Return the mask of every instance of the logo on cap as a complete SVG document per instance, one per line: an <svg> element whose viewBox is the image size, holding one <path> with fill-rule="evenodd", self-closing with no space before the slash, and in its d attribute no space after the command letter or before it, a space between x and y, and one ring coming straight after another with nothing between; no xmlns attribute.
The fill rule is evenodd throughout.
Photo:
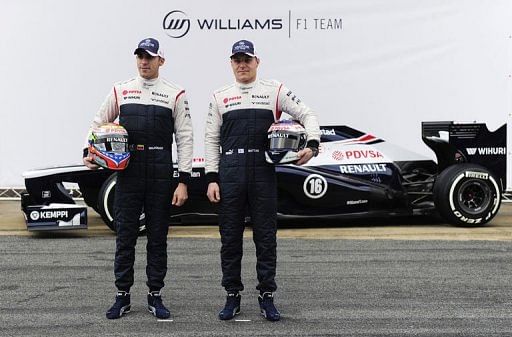
<svg viewBox="0 0 512 337"><path fill-rule="evenodd" d="M155 44L153 43L152 43L151 39L147 39L143 41L139 44L140 49L141 48L145 47L149 47L153 49L155 48Z"/></svg>
<svg viewBox="0 0 512 337"><path fill-rule="evenodd" d="M152 56L157 56L164 57L163 53L160 49L158 40L157 40L153 38L147 38L139 42L137 49L135 50L134 54L138 54L141 50L143 50L147 52Z"/></svg>
<svg viewBox="0 0 512 337"><path fill-rule="evenodd" d="M235 43L232 48L232 55L236 54L237 53L244 53L253 56L255 55L254 51L254 47L252 43L252 42L246 40L242 40Z"/></svg>

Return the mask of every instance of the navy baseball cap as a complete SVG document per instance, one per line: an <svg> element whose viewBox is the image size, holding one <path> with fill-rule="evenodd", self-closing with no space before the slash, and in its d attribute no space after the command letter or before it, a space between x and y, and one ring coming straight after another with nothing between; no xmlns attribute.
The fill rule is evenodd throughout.
<svg viewBox="0 0 512 337"><path fill-rule="evenodd" d="M144 51L151 55L152 56L158 56L162 58L164 58L164 56L163 52L160 48L158 40L157 40L153 38L147 38L139 42L137 49L135 49L134 54L137 54L143 51Z"/></svg>
<svg viewBox="0 0 512 337"><path fill-rule="evenodd" d="M234 45L233 44L232 49L231 57L236 54L241 53L254 57L256 56L253 43L247 40L242 40L235 42Z"/></svg>

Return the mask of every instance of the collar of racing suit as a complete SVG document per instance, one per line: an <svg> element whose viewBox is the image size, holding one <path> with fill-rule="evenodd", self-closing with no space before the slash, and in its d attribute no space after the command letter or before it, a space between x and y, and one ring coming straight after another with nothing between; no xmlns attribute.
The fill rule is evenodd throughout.
<svg viewBox="0 0 512 337"><path fill-rule="evenodd" d="M257 77L254 81L246 84L235 81L235 85L238 89L242 91L245 90L250 90L254 88L257 84L258 83L258 79Z"/></svg>
<svg viewBox="0 0 512 337"><path fill-rule="evenodd" d="M137 79L143 88L151 88L155 86L156 86L159 81L159 77L152 79L145 79L139 75L138 74Z"/></svg>

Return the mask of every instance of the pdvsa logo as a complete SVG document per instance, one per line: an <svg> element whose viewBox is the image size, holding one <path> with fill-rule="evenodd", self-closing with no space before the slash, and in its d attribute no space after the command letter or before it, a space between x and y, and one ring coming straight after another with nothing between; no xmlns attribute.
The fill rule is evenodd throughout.
<svg viewBox="0 0 512 337"><path fill-rule="evenodd" d="M173 38L180 38L184 36L189 32L191 23L190 24L190 20L185 12L179 10L175 10L170 12L164 17L163 22L163 28L167 35Z"/></svg>

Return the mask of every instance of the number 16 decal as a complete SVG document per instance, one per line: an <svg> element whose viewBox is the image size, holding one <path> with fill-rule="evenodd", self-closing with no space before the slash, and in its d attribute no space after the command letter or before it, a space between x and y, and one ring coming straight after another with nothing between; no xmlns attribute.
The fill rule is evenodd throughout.
<svg viewBox="0 0 512 337"><path fill-rule="evenodd" d="M326 179L322 176L318 174L310 174L305 180L303 186L303 190L306 196L312 199L316 199L320 198L325 195L328 185Z"/></svg>

